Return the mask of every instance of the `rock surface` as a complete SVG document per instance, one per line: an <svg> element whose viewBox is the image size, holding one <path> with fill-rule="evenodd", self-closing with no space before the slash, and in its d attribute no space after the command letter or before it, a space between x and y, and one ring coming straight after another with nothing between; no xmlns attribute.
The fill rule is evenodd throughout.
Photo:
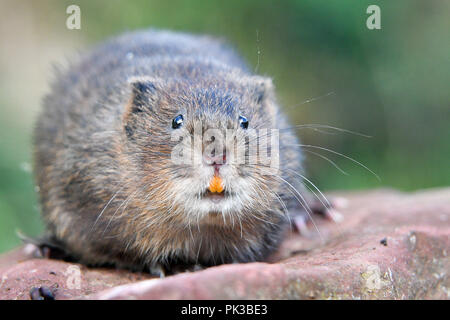
<svg viewBox="0 0 450 320"><path fill-rule="evenodd" d="M450 188L407 193L388 190L339 194L347 200L347 206L339 210L345 218L339 224L315 217L320 233L320 237L311 226L311 234L306 237L293 232L287 235L280 249L265 263L223 265L196 272L179 274L162 279L157 279L147 274L133 273L121 270L90 268L77 264L54 260L34 258L35 248L29 245L0 256L0 299L30 299L30 289L45 286L53 292L56 299L278 299L450 299Z"/></svg>

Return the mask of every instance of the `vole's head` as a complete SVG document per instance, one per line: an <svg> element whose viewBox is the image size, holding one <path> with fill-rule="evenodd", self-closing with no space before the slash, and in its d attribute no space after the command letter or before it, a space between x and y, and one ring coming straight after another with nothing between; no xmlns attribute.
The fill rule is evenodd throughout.
<svg viewBox="0 0 450 320"><path fill-rule="evenodd" d="M277 136L272 129L276 128L276 112L271 79L255 76L243 76L233 73L190 81L175 79L169 81L156 78L134 78L130 80L132 96L123 117L124 136L130 174L139 176L140 197L147 200L148 208L162 208L166 215L186 224L225 224L248 220L261 219L277 201L276 191L281 182L276 177L278 145Z"/></svg>

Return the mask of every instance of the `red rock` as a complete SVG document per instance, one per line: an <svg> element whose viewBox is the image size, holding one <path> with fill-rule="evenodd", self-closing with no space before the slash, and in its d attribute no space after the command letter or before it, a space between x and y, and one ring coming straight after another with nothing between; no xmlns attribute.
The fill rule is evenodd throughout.
<svg viewBox="0 0 450 320"><path fill-rule="evenodd" d="M30 299L30 292L32 288L44 286L54 290L55 299L61 299L80 298L90 294L116 286L141 280L151 278L148 274L131 273L125 270L120 270L97 268L88 268L83 265L54 260L34 258L35 246L29 245L0 257L0 299Z"/></svg>
<svg viewBox="0 0 450 320"><path fill-rule="evenodd" d="M196 272L180 274L162 279L153 279L147 274L136 274L121 270L87 268L81 265L52 260L30 258L30 253L25 253L23 248L0 257L0 299L29 299L29 289L39 286L57 287L55 299L81 298L94 299L450 299L450 280L448 274L450 267L450 189L440 189L406 194L390 190L340 194L348 200L348 207L340 210L344 217L343 221L337 224L316 218L323 240L317 235L306 238L294 233L289 234L278 251L265 263L236 264L219 266ZM71 269L81 271L81 283L77 290L69 280ZM386 246L379 242L386 238Z"/></svg>

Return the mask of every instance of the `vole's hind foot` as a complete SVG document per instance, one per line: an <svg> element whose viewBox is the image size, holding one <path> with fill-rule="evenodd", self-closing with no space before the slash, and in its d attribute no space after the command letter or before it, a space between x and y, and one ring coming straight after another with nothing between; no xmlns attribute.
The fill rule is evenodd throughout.
<svg viewBox="0 0 450 320"><path fill-rule="evenodd" d="M69 255L60 243L51 237L44 236L37 238L31 238L26 236L20 233L19 236L23 242L34 245L37 249L34 254L36 258L41 258L62 260L69 261L74 261L73 257Z"/></svg>
<svg viewBox="0 0 450 320"><path fill-rule="evenodd" d="M163 265L158 263L150 267L148 271L149 271L150 274L157 276L160 278L163 278L167 276L165 275L169 275L167 271L167 268Z"/></svg>
<svg viewBox="0 0 450 320"><path fill-rule="evenodd" d="M194 272L199 271L205 269L205 267L199 264L178 264L173 266L172 265L171 270L172 274L175 274L187 272Z"/></svg>
<svg viewBox="0 0 450 320"><path fill-rule="evenodd" d="M150 273L154 275L158 276L161 278L168 276L186 272L194 272L199 271L204 269L205 267L199 264L191 264L175 263L177 264L172 264L168 266L161 264L157 264L151 267L150 269Z"/></svg>

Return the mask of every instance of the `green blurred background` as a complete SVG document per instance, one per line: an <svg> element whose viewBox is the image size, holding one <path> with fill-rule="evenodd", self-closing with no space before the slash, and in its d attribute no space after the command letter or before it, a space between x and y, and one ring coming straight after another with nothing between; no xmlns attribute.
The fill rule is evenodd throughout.
<svg viewBox="0 0 450 320"><path fill-rule="evenodd" d="M29 235L38 235L42 228L31 172L31 137L33 124L52 75L51 63L63 63L81 49L118 33L150 26L199 33L206 33L226 38L259 73L273 77L281 104L295 124L327 124L372 135L372 139L343 133L329 134L307 130L297 132L304 142L330 148L362 162L381 177L381 182L367 171L346 159L327 152L319 152L337 163L349 175L344 175L326 161L312 154L307 155L306 165L308 176L323 190L392 187L405 191L450 185L450 154L450 0L421 0L371 1L362 0L332 1L236 1L169 1L165 0L145 1L33 1L0 0L0 253L18 245L17 230ZM81 8L81 30L67 30L66 25L66 6L77 3ZM381 30L368 30L366 26L366 9L372 3L381 7Z"/></svg>

